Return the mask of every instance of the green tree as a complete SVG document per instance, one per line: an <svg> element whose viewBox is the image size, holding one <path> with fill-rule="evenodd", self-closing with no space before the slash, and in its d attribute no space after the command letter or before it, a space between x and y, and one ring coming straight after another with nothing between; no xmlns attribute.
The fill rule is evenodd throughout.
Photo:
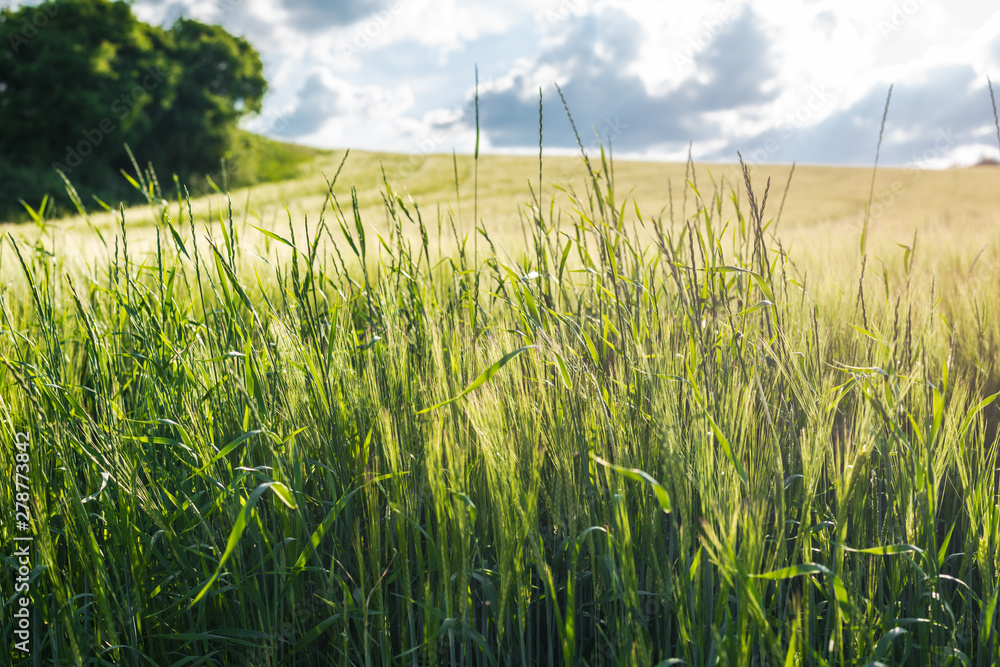
<svg viewBox="0 0 1000 667"><path fill-rule="evenodd" d="M124 144L128 144L141 164L151 163L159 173L176 174L186 181L215 170L234 143L239 119L248 113L259 112L266 87L259 55L246 40L232 36L220 27L180 18L169 30L138 21L127 2L107 0L49 0L37 6L0 10L0 217L8 217L20 209L19 198L35 203L46 194L60 196L63 188L55 169L61 169L83 193L90 193L114 200L128 196L118 170L131 168Z"/></svg>

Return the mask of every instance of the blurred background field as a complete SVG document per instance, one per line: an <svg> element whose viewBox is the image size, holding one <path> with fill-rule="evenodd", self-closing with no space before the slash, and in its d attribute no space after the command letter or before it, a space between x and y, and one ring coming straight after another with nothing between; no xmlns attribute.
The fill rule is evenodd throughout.
<svg viewBox="0 0 1000 667"><path fill-rule="evenodd" d="M877 258L891 266L903 253L898 244L913 245L914 233L924 262L960 265L975 259L996 263L1000 221L995 202L1000 186L1000 168L986 166L937 170L880 168L876 174L871 225L871 245ZM766 214L776 220L781 204L780 235L798 259L828 273L839 262L855 262L873 173L871 168L798 165L789 184L790 165L751 166L750 173L762 189L770 178ZM352 150L333 191L341 203L350 202L351 188L355 188L365 223L385 232L385 216L382 203L383 175L395 191L414 198L432 229L452 215L461 236L471 233L474 198L473 159L468 155L374 153ZM299 226L307 217L316 222L327 198L326 178L332 178L344 157L344 151L317 151L269 141L286 153L302 152L302 157L284 164L298 176L234 190L229 195L236 219L269 229L286 229L289 218ZM697 198L685 179L712 193L712 182L740 191L743 204L747 203L738 164L697 164L691 176L685 164L614 160L615 178L644 216L669 216L671 204L677 217L695 211ZM489 236L513 252L524 248L521 217L530 214L531 189L538 187L538 157L484 155L479 162L478 213ZM568 197L562 189L584 194L589 176L579 157L545 157L542 172L543 200L567 214ZM50 228L84 260L101 258L100 245L83 217L49 221ZM131 238L140 247L152 239L154 213L146 205L126 208L125 217ZM229 201L216 193L193 199L193 210L200 223L217 223L220 206L228 213ZM106 230L119 226L117 212L105 212L89 201L91 224ZM40 232L35 225L7 225L0 228L29 240ZM734 208L728 197L722 202L723 220L732 219ZM445 246L455 242L448 223L442 226ZM176 195L168 183L163 194L170 201ZM631 200L625 215L634 215Z"/></svg>

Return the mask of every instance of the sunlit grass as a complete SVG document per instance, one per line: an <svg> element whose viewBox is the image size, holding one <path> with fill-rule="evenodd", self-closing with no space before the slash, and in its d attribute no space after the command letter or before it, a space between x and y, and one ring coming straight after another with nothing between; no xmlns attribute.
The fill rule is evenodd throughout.
<svg viewBox="0 0 1000 667"><path fill-rule="evenodd" d="M521 158L482 160L478 193L466 192L470 161L434 156L411 169L352 154L331 186L321 178L259 188L250 199L293 202L288 213L247 215L238 195L193 203L170 192L151 192L148 223L132 220L82 222L67 236L58 225L4 243L2 250L0 416L5 434L30 431L37 562L34 584L38 651L67 664L269 665L360 664L602 665L703 664L995 664L1000 658L996 627L1000 545L996 441L1000 280L996 231L976 228L973 203L960 206L966 238L949 238L948 223L928 213L934 173L874 225L866 257L857 248L868 177L831 182L849 172L799 169L787 200L781 201L788 168L777 168L764 206L766 171L695 168L614 166L594 163L537 192L537 167L503 183L491 169L516 174ZM994 174L954 171L979 203ZM85 234L91 239L86 263L71 260ZM0 489L9 508L14 486L5 474ZM13 470L13 453L3 448L4 470ZM333 180L342 156L322 170Z"/></svg>

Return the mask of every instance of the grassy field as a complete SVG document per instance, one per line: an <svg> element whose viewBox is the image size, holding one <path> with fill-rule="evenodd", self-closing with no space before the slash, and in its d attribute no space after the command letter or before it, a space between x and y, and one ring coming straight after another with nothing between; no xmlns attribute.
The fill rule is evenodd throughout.
<svg viewBox="0 0 1000 667"><path fill-rule="evenodd" d="M1000 184L1000 167L939 170L880 168L877 173L871 231L871 252L887 263L902 255L897 243L911 244L916 231L921 247L946 251L925 254L926 261L978 252L985 245L996 258L995 242L1000 219L994 203ZM383 174L404 198L411 197L421 206L433 232L437 229L438 214L453 217L463 236L471 231L475 184L473 156L390 154L352 151L332 191L343 204L349 202L354 187L364 222L384 233L388 229L383 203ZM837 264L854 271L859 257L858 244L872 177L872 168L833 167L798 165L781 212L780 238L797 246L797 260L819 260L826 270ZM300 230L306 218L315 221L327 200L326 178L333 178L345 154L335 151L295 165L305 176L233 191L232 213L237 222L287 230L289 215ZM533 157L483 156L478 161L478 213L489 234L514 252L525 249L523 217L531 218L529 185L538 190L538 159ZM645 214L670 218L671 197L677 221L693 214L699 202L687 183L686 164L618 162L613 165L620 197L635 199ZM584 195L590 176L577 157L546 157L543 165L542 184L546 216L551 202L570 225L573 214L571 198L555 186ZM743 177L738 164L697 165L693 177L710 205L714 182L724 192L722 219L735 215L728 189L738 188L742 207L747 206ZM74 258L104 261L103 246L81 216L53 222L58 238L74 249ZM763 165L749 169L761 192L771 178L767 214L775 218L789 177L790 165ZM149 250L154 239L156 211L144 206L125 210L130 237L138 249ZM194 199L192 209L198 222L216 221L229 215L226 198L214 195ZM105 212L90 201L91 222L102 230L118 228L118 214ZM30 225L5 225L0 228L30 240L38 235ZM284 153L270 146L268 165ZM175 203L175 189L170 185L163 196ZM831 246L837 249L836 261L830 261ZM176 202L169 215L179 218ZM254 244L260 239L251 237L243 240ZM446 233L445 248L453 237Z"/></svg>
<svg viewBox="0 0 1000 667"><path fill-rule="evenodd" d="M1000 228L995 201L1000 170L879 171L869 232L861 235L872 170L797 167L785 198L790 167L689 166L546 159L540 184L537 159L508 157L395 156L352 152L331 186L321 175L192 202L157 192L144 210L6 229L0 260L0 411L4 506L29 503L32 528L20 532L12 517L0 526L3 544L31 534L32 642L43 663L197 665L687 665L997 664L1000 573L996 392L1000 390ZM17 561L9 545L1 597L13 609ZM313 166L332 180L343 156L334 153ZM17 622L4 610L4 639L13 647ZM30 482L19 489L18 463Z"/></svg>

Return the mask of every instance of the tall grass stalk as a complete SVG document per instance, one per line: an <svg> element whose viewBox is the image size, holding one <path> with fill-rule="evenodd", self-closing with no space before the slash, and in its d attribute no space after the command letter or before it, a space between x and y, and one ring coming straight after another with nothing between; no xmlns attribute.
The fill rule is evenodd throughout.
<svg viewBox="0 0 1000 667"><path fill-rule="evenodd" d="M106 265L69 273L41 239L33 245L8 237L0 254L0 422L7 442L22 430L31 434L36 652L62 664L305 665L997 664L1000 550L996 421L986 419L999 375L994 360L971 351L1000 339L996 320L977 313L1000 307L996 292L975 294L975 310L953 303L958 287L921 288L920 257L907 255L905 274L863 294L863 322L854 317L852 292L811 285L778 238L747 167L743 184L687 185L680 217L647 214L614 190L612 164L602 151L599 167L583 154L587 188L562 212L543 205L541 174L520 257L499 250L475 207L473 262L436 251L420 208L383 177L387 233L377 233L362 218L356 196L340 202L330 179L322 216L289 229L252 227L219 206L219 225L196 220L182 190L169 206L150 172L135 171L157 220L156 252L138 255L130 248L123 211ZM4 507L13 507L13 479L0 479ZM11 604L13 577L5 577L2 598ZM721 219L725 200L736 204L736 217ZM13 449L4 447L0 460L13 471ZM4 545L14 536L10 521L0 524Z"/></svg>

